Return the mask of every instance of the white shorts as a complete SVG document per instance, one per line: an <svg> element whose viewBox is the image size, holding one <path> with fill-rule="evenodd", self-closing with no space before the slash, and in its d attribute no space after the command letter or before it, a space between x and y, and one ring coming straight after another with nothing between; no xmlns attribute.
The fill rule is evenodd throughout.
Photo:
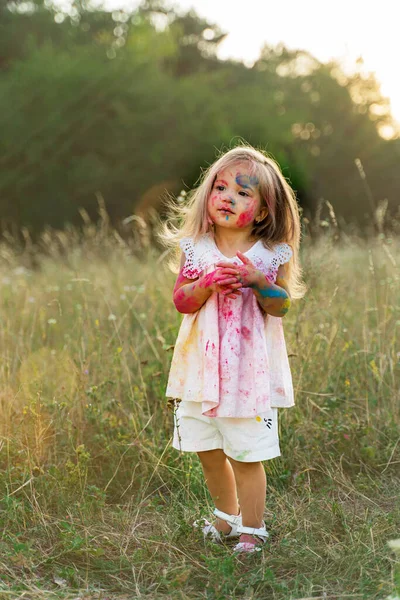
<svg viewBox="0 0 400 600"><path fill-rule="evenodd" d="M200 402L174 401L174 433L172 446L176 449L186 452L198 452L216 449L222 449L226 455L240 462L255 462L272 459L281 455L279 444L278 429L278 408L273 408L252 418L209 417L202 415L201 410L202 406Z"/></svg>

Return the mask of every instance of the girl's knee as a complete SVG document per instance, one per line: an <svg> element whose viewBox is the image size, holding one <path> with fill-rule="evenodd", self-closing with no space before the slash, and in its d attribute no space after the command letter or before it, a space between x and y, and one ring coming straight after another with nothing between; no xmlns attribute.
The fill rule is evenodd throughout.
<svg viewBox="0 0 400 600"><path fill-rule="evenodd" d="M201 462L205 466L214 466L217 464L222 463L226 460L227 456L225 454L222 449L215 449L213 450L197 452L197 454Z"/></svg>
<svg viewBox="0 0 400 600"><path fill-rule="evenodd" d="M251 470L258 470L262 465L262 461L250 462L236 461L236 460L230 457L229 456L229 461L230 461L234 470L234 471L241 472L247 472Z"/></svg>

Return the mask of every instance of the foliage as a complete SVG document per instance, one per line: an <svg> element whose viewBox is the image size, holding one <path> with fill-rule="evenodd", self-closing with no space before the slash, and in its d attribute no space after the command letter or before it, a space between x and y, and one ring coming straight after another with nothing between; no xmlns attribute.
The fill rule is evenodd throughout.
<svg viewBox="0 0 400 600"><path fill-rule="evenodd" d="M294 187L307 216L312 213L321 197L335 205L338 218L364 223L380 203L387 200L387 211L393 214L397 206L399 139L384 141L377 130L391 122L388 105L372 75L345 76L336 63L322 64L306 52L266 45L252 69L239 62L218 60L215 54L225 33L193 12L182 14L160 2L147 1L134 12L115 11L110 13L82 2L64 6L64 13L56 4L37 2L3 2L0 6L0 201L3 228L26 226L35 236L47 224L56 227L80 223L79 208L94 217L99 196L103 197L113 223L133 212L147 214L150 208L160 209L160 198L165 190L175 193L196 183L200 170L215 159L215 148L227 147L242 138L271 152ZM368 172L369 200L356 162L357 158Z"/></svg>

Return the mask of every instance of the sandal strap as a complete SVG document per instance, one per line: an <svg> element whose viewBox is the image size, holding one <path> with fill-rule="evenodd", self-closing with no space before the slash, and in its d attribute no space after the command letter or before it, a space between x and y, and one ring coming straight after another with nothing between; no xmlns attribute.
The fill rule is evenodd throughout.
<svg viewBox="0 0 400 600"><path fill-rule="evenodd" d="M238 526L237 531L238 534L242 534L242 533L259 536L261 538L262 538L264 542L269 536L269 534L266 529L264 524L262 528L254 528L248 527L241 525Z"/></svg>
<svg viewBox="0 0 400 600"><path fill-rule="evenodd" d="M217 516L219 518L226 521L227 522L231 525L233 524L239 526L242 524L242 516L241 514L237 515L231 515L219 510L219 509L215 508L213 512L213 514Z"/></svg>

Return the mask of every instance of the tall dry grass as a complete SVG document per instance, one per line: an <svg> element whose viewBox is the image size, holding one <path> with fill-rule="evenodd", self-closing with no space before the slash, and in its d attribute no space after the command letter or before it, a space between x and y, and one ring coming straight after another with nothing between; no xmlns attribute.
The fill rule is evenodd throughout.
<svg viewBox="0 0 400 600"><path fill-rule="evenodd" d="M34 244L26 232L23 244L9 237L0 244L0 356L0 513L2 536L0 543L0 598L257 598L384 598L400 586L398 562L387 541L400 537L400 429L399 424L400 236L395 222L389 235L382 228L367 238L338 224L331 206L326 217L305 221L301 258L309 291L305 298L295 303L283 321L295 389L296 407L280 411L281 457L264 463L267 475L266 523L271 536L262 558L250 561L234 558L230 549L204 543L190 525L200 515L210 517L213 508L196 454L181 454L170 447L174 417L163 396L171 355L181 318L171 302L173 276L165 267L167 257L152 245L151 231L139 217L127 221L131 235L125 236L110 227L103 207L99 224L92 224L84 213L83 233L70 228L63 232L46 231Z"/></svg>

